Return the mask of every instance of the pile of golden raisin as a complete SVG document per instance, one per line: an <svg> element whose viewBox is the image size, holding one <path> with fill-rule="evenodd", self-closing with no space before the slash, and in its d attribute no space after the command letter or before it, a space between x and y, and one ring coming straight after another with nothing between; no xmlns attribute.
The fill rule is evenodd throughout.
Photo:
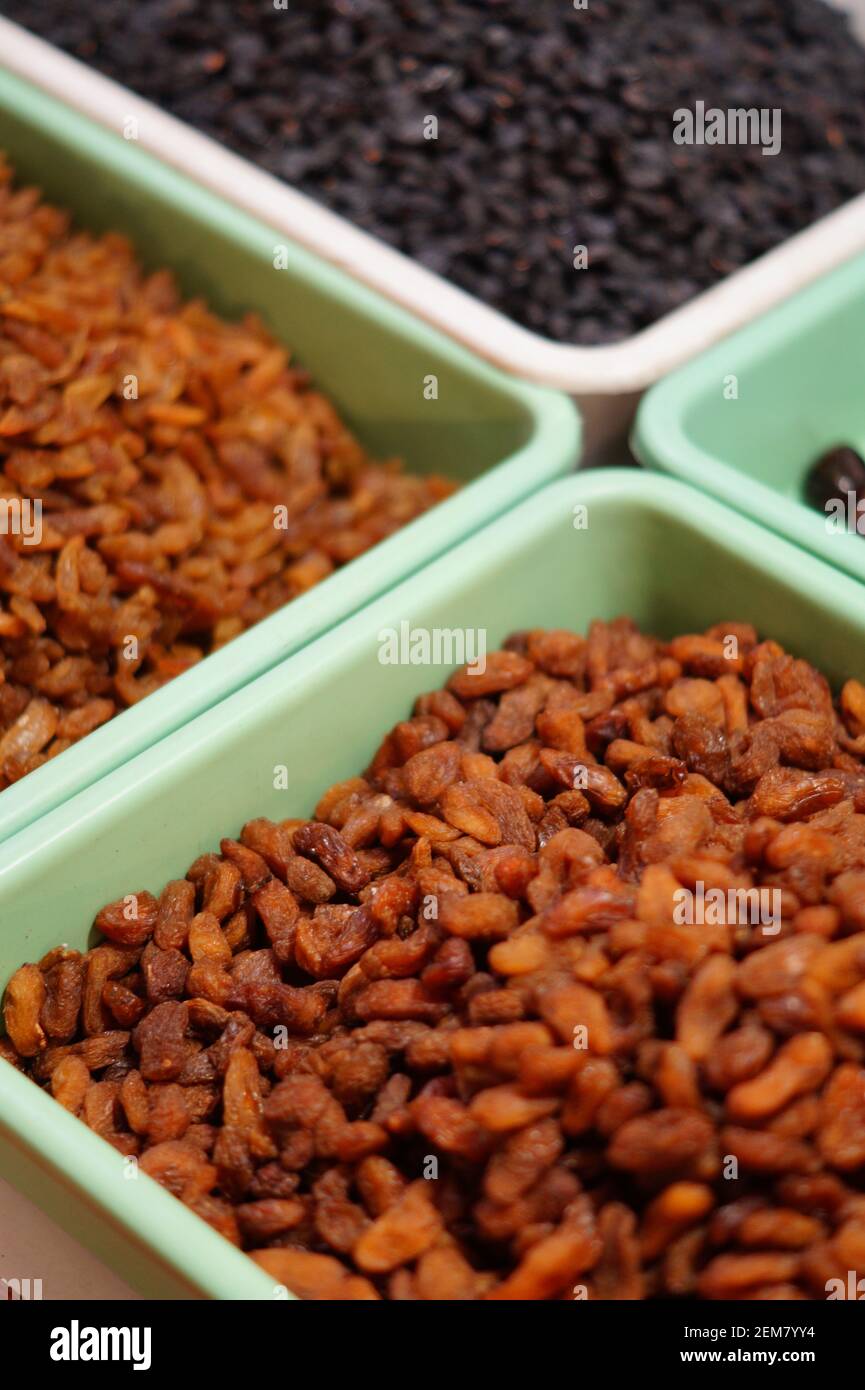
<svg viewBox="0 0 865 1390"><path fill-rule="evenodd" d="M13 187L11 169L0 161L0 502L13 521L0 529L0 790L32 771L422 513L455 489L446 479L403 474L395 461L374 462L350 433L336 411L257 319L224 322L198 301L182 301L168 272L144 274L128 242L114 234L94 237L70 228L67 214L40 201L38 189Z"/></svg>
<svg viewBox="0 0 865 1390"><path fill-rule="evenodd" d="M579 634L539 630L516 635L476 673L461 670L385 737L367 773L329 789L310 820L252 821L155 896L142 890L104 908L95 921L105 939L84 955L63 947L17 972L6 991L4 1055L291 1290L308 1299L826 1298L827 1281L865 1272L865 688L851 680L836 703L820 673L738 622L661 643L622 619ZM780 915L770 933L751 919L682 924L674 911L682 889L776 892Z"/></svg>

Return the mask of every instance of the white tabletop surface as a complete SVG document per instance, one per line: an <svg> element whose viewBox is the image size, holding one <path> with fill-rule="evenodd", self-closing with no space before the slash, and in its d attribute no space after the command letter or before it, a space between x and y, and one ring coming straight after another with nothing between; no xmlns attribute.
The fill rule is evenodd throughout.
<svg viewBox="0 0 865 1390"><path fill-rule="evenodd" d="M98 1260L74 1241L27 1199L0 1178L0 1279L8 1280L41 1279L43 1300L81 1299L90 1300L135 1300L139 1296ZM0 1285L0 1296L5 1296L6 1290Z"/></svg>

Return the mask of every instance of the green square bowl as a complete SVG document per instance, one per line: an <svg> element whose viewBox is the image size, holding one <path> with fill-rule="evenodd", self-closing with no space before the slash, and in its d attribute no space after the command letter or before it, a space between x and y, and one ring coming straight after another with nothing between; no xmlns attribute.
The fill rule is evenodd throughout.
<svg viewBox="0 0 865 1390"><path fill-rule="evenodd" d="M858 256L654 386L640 404L631 441L633 451L644 465L677 476L725 502L858 579L865 580L865 539L854 531L827 530L826 517L805 504L802 487L811 464L831 446L845 443L865 453L865 256Z"/></svg>
<svg viewBox="0 0 865 1390"><path fill-rule="evenodd" d="M365 768L386 730L410 713L415 696L441 685L448 666L382 665L379 656L385 634L407 621L412 629L485 630L488 651L514 630L536 626L586 627L590 620L628 613L646 628L668 636L729 619L747 620L820 666L837 685L846 675L865 676L865 615L859 585L678 481L624 470L597 470L551 485L322 637L22 832L0 849L0 985L25 961L33 961L61 941L85 950L96 910L126 892L160 888L250 818L307 816L326 787ZM150 1297L269 1298L274 1289L258 1268L144 1175L129 1182L122 1157L7 1063L0 1061L0 1173ZM274 769L288 768L287 788L275 789Z"/></svg>
<svg viewBox="0 0 865 1390"><path fill-rule="evenodd" d="M214 309L231 318L256 310L278 339L288 344L373 455L402 457L411 471L447 473L463 484L459 492L187 672L0 795L0 841L293 652L543 484L567 472L577 461L581 433L576 409L566 396L508 378L339 270L318 259L141 150L135 142L109 132L7 72L0 72L0 145L22 179L39 185L49 199L71 210L81 226L97 231L116 230L128 235L148 268L171 267L187 295L202 295ZM425 399L425 378L437 377L437 399Z"/></svg>

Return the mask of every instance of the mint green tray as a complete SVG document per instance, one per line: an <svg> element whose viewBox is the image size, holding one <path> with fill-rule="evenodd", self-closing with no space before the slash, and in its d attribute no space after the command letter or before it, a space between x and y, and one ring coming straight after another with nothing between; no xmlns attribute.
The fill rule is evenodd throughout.
<svg viewBox="0 0 865 1390"><path fill-rule="evenodd" d="M285 239L140 150L133 141L106 131L9 73L0 72L0 143L23 178L41 186L49 198L71 209L84 227L125 231L149 267L171 266L186 293L205 296L214 308L231 317L258 310L278 338L289 344L370 450L382 457L399 454L413 471L447 473L465 484L460 492L209 658L0 795L0 841L288 655L544 483L570 470L579 454L580 430L576 409L564 395L511 380L389 302L295 245L286 246L287 269L274 270L274 249ZM424 399L424 379L438 378L438 400Z"/></svg>
<svg viewBox="0 0 865 1390"><path fill-rule="evenodd" d="M803 482L811 464L832 445L846 442L865 454L865 256L858 256L651 388L640 405L630 445L644 465L681 477L859 579L865 581L865 536L827 531L825 517L802 501ZM738 399L725 399L725 382L737 378Z"/></svg>
<svg viewBox="0 0 865 1390"><path fill-rule="evenodd" d="M540 625L585 628L591 619L628 613L647 628L669 636L728 619L748 619L799 654L807 655L838 684L846 675L865 676L865 615L859 585L677 481L625 470L585 472L547 488L318 640L0 847L0 987L17 967L61 941L84 949L97 908L128 891L158 889L253 816L308 816L324 788L363 769L391 724L409 715L415 696L444 682L446 667L380 664L381 634L407 620L414 628L484 628L490 650L513 630ZM255 1298L273 1293L261 1272L146 1178L124 1182L121 1157L10 1066L0 1061L0 1172L148 1296ZM274 790L274 767L289 768L288 789ZM588 528L574 529L576 504L588 506Z"/></svg>

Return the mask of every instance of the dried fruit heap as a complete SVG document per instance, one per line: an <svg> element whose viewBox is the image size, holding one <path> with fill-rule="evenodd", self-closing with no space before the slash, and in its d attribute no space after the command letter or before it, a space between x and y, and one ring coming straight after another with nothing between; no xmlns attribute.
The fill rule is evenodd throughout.
<svg viewBox="0 0 865 1390"><path fill-rule="evenodd" d="M115 0L4 0L3 13L284 179L525 325L557 340L586 345L619 340L644 327L865 189L865 105L862 101L862 52L842 11L854 5L806 0L664 0L663 5L621 0L493 0L297 0L264 4L256 0L146 0L120 7ZM674 111L708 109L779 112L780 149L764 159L760 143L678 144ZM585 269L575 254L587 247Z"/></svg>
<svg viewBox="0 0 865 1390"><path fill-rule="evenodd" d="M399 475L396 465L371 462L328 402L255 318L233 325L214 316L199 302L181 302L168 272L144 275L125 239L71 232L66 214L41 202L35 188L13 189L10 169L0 164L0 503L42 503L40 539L30 512L25 535L0 533L0 791L399 528L453 490L443 479Z"/></svg>
<svg viewBox="0 0 865 1390"><path fill-rule="evenodd" d="M489 658L483 675L460 672L386 736L368 772L327 791L312 821L252 821L155 898L145 891L104 908L96 920L107 940L83 956L63 947L15 974L6 995L7 1054L69 1109L304 1298L568 1299L579 1285L593 1298L696 1297L825 1298L827 1281L865 1270L865 687L848 681L836 709L822 675L739 623L661 644L622 621L593 625L587 639L561 631L521 633ZM768 936L759 923L677 924L677 896L699 884L724 890L762 887L780 893L781 930Z"/></svg>

